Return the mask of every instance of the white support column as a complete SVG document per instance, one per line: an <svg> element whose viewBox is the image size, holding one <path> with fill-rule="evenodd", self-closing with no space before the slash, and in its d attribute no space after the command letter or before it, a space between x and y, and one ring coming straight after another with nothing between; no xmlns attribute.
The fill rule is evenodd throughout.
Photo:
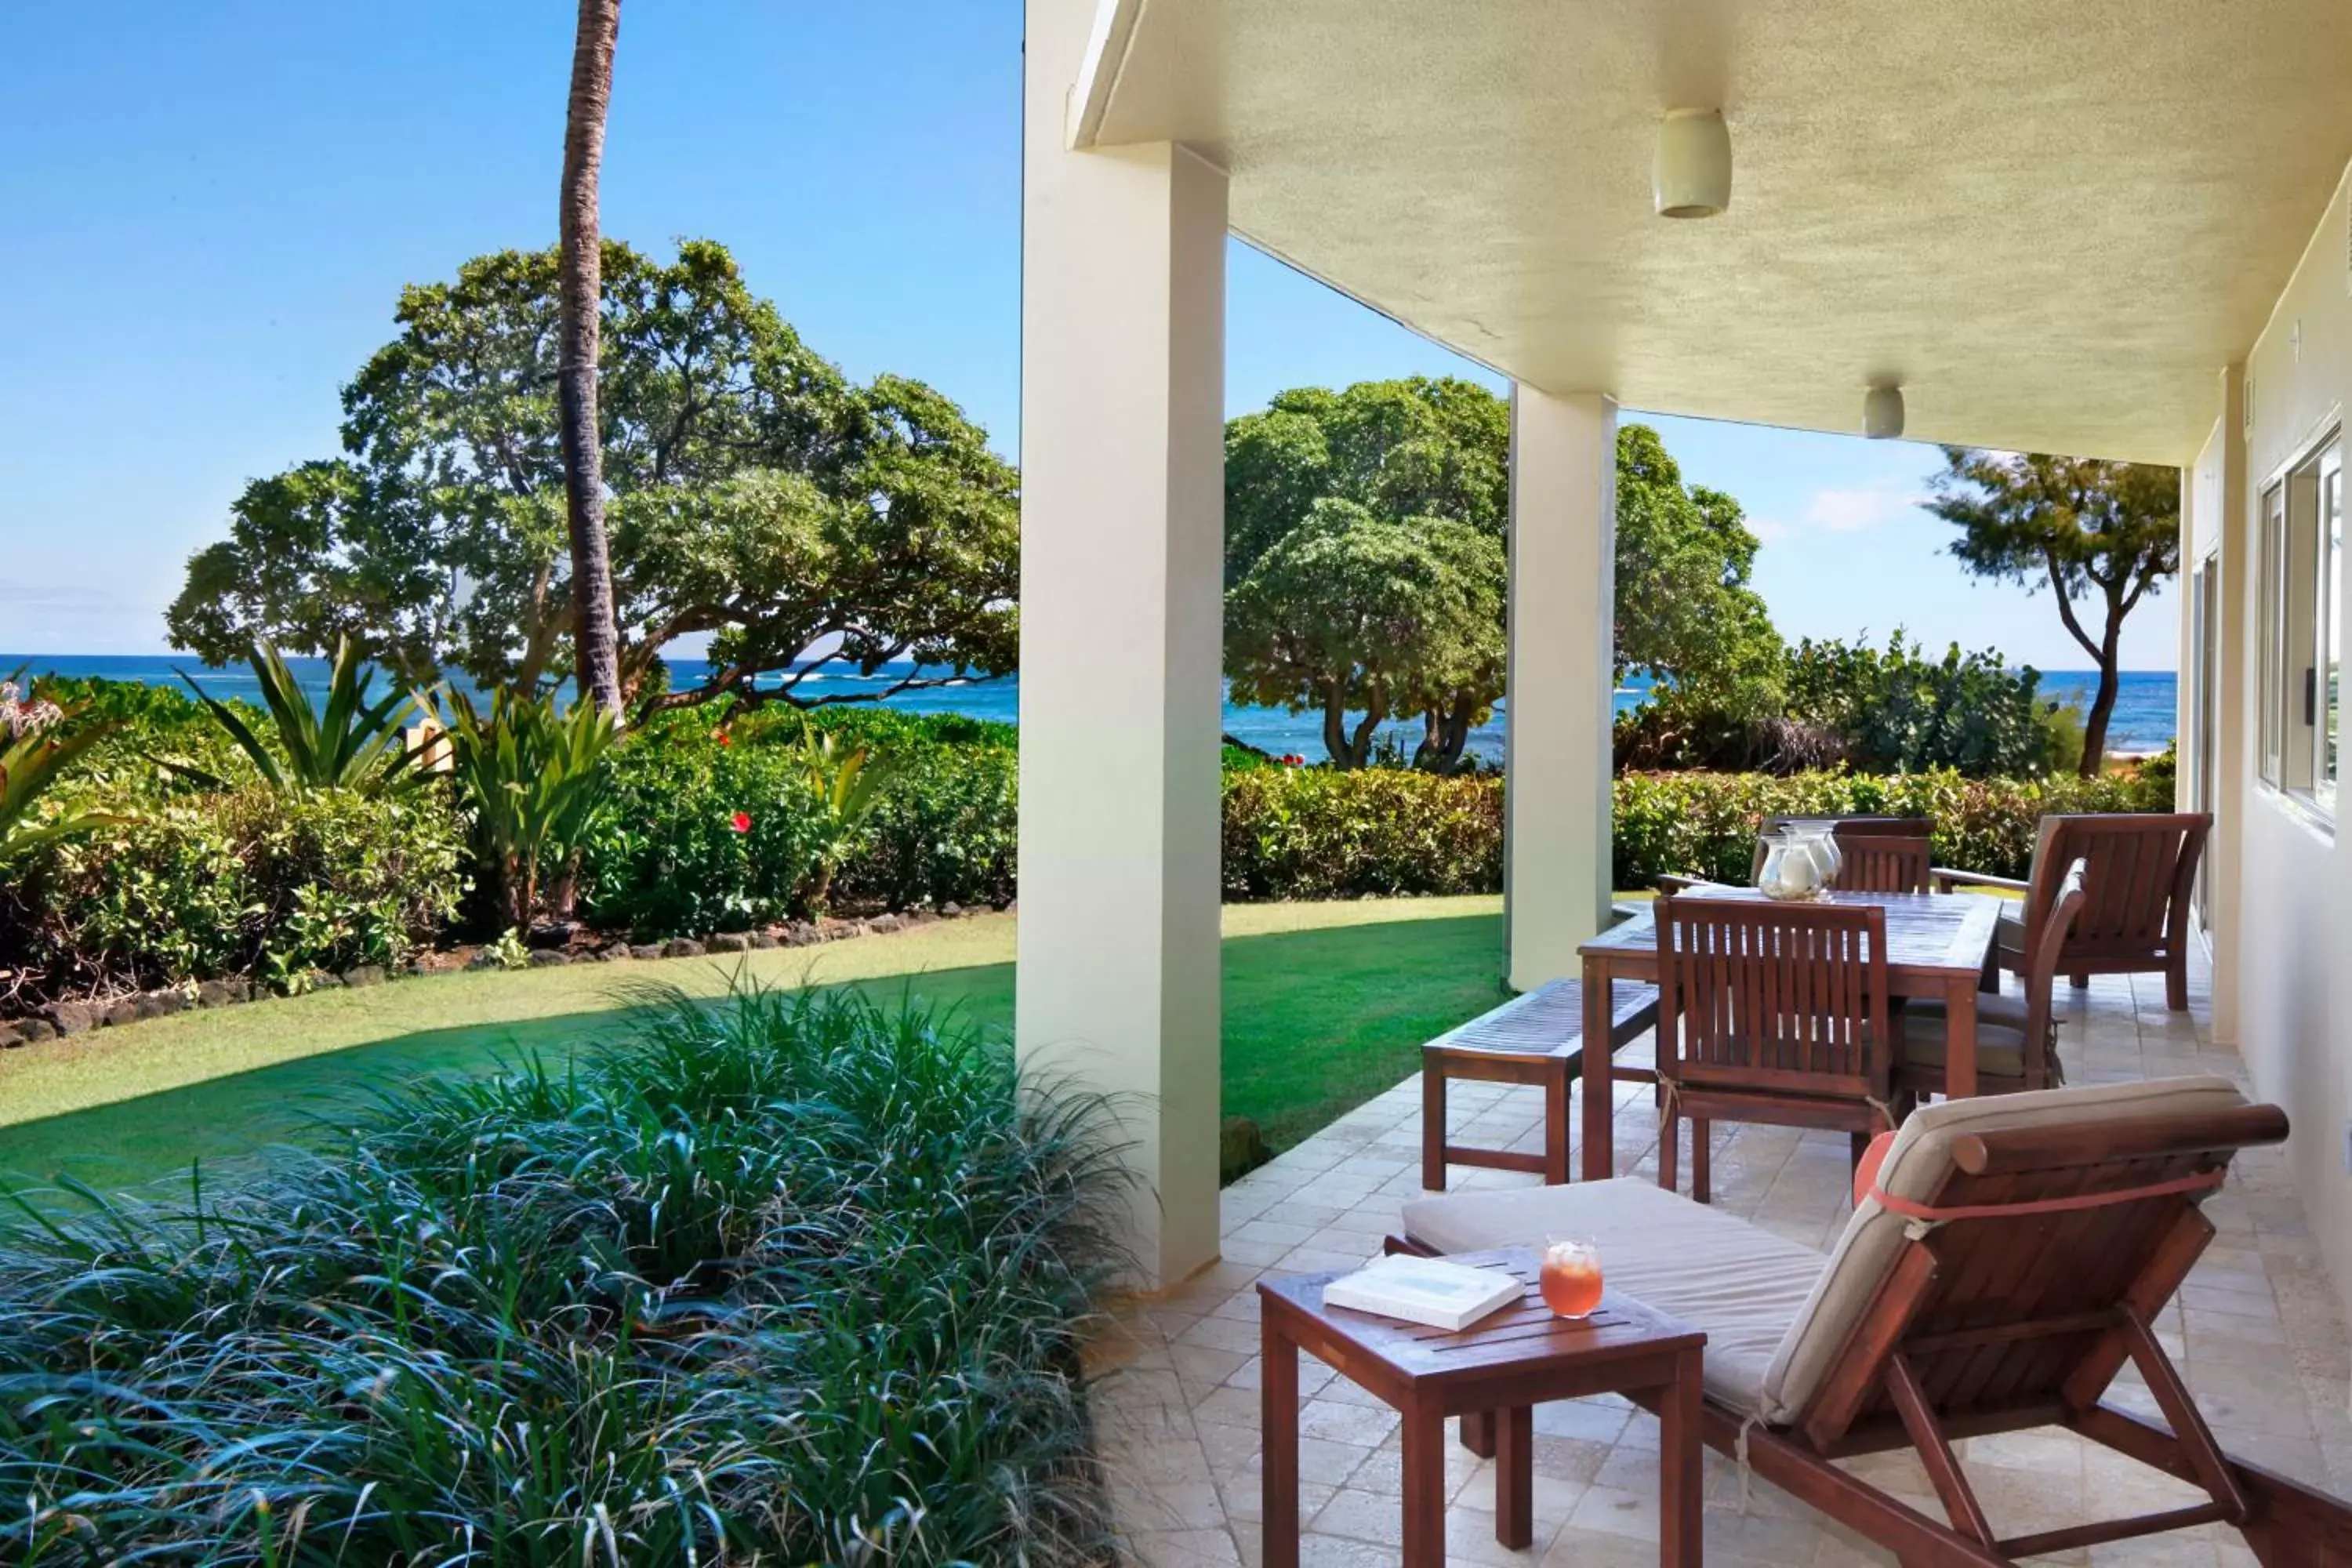
<svg viewBox="0 0 2352 1568"><path fill-rule="evenodd" d="M2215 1044L2233 1049L2241 1044L2241 948L2245 891L2243 874L2244 813L2257 762L2253 752L2260 741L2250 717L2260 712L2259 668L2255 652L2258 583L2244 417L2246 388L2243 364L2232 364L2223 372L2218 483L2191 503L2207 514L2190 513L2201 536L2221 539L2220 592L2215 611L2221 666L2215 706L2218 717L2215 824L2205 853L2211 890L2210 975L2211 1033ZM2179 686L2190 687L2192 648L2184 638L2179 658ZM2196 561L2184 554L2181 581L2189 584ZM2182 779L2196 763L2192 755L2179 758Z"/></svg>
<svg viewBox="0 0 2352 1568"><path fill-rule="evenodd" d="M1119 1097L1139 1185L1130 1239L1150 1285L1171 1286L1217 1258L1220 993L1219 895L1225 175L1185 148L1166 144L1083 153L1066 151L1065 104L1087 46L1095 0L1028 0L1025 73L1023 300L1020 861L1016 1011L1019 1054L1029 1069Z"/></svg>
<svg viewBox="0 0 2352 1568"><path fill-rule="evenodd" d="M1512 395L1505 876L1509 984L1522 991L1580 972L1576 948L1607 923L1612 889L1611 812L1616 444L1617 404L1604 395L1554 396L1520 384Z"/></svg>

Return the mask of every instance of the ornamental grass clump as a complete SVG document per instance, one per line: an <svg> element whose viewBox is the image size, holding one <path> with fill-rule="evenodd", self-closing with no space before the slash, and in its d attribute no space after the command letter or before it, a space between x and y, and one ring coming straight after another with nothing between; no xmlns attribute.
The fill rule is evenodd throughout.
<svg viewBox="0 0 2352 1568"><path fill-rule="evenodd" d="M331 1156L288 1161L247 1188L165 1209L97 1201L70 1221L23 1204L0 1258L0 1557L25 1563L491 1564L1073 1563L1102 1561L1112 1544L1079 1352L1120 1260L1107 1220L1126 1200L1100 1102L1024 1086L1002 1042L948 1015L844 995L744 990L714 1005L648 995L616 1040L562 1072L534 1062L497 1079L388 1092Z"/></svg>

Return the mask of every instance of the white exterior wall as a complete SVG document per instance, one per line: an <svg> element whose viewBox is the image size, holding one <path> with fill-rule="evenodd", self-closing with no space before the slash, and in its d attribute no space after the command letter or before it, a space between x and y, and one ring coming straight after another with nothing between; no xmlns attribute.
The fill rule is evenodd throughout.
<svg viewBox="0 0 2352 1568"><path fill-rule="evenodd" d="M2231 773L2244 805L2239 826L2242 889L2232 1014L2237 1043L2261 1095L2285 1107L2294 1122L2289 1158L2306 1213L2341 1295L2352 1305L2352 1179L2344 1167L2347 1118L2352 1118L2352 867L2345 839L2352 831L2352 795L2347 795L2336 832L2327 832L2258 778L2254 743L2242 744ZM2292 281L2245 362L2252 418L2245 429L2243 471L2231 473L2227 436L2240 411L2227 410L2196 471L2228 492L2231 558L2244 567L2227 596L2240 629L2222 645L2237 664L2223 688L2240 707L2244 734L2254 734L2258 676L2254 537L2263 490L2279 471L2303 456L2352 406L2352 258L2347 258L2346 192L2340 184Z"/></svg>
<svg viewBox="0 0 2352 1568"><path fill-rule="evenodd" d="M1020 852L1016 1031L1025 1069L1117 1097L1137 1183L1129 1236L1149 1285L1172 1285L1217 1258L1220 1091L1219 800L1222 632L1224 174L1185 149L1167 144L1079 153L1066 151L1065 106L1093 24L1093 0L1028 0L1025 74L1023 299Z"/></svg>

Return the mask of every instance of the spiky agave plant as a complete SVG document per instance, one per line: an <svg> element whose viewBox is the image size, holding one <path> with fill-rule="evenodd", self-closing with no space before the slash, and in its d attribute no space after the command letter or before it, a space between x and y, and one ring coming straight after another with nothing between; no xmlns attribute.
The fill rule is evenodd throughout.
<svg viewBox="0 0 2352 1568"><path fill-rule="evenodd" d="M85 807L44 816L37 809L40 801L77 759L104 738L113 726L95 721L60 736L58 732L75 715L19 688L16 679L0 681L0 867L5 867L45 845L131 820L124 815Z"/></svg>
<svg viewBox="0 0 2352 1568"><path fill-rule="evenodd" d="M341 1151L176 1211L104 1203L68 1221L37 1207L0 1244L0 1539L25 1563L639 1564L702 1562L1073 1564L1108 1560L1112 1539L1079 1352L1119 1258L1108 1219L1126 1198L1100 1102L1024 1085L1002 1038L911 1003L742 990L715 1005L649 996L612 1045L499 1079L388 1092Z"/></svg>
<svg viewBox="0 0 2352 1568"><path fill-rule="evenodd" d="M339 637L332 658L326 705L316 708L274 646L257 643L247 657L271 721L270 745L239 710L212 697L184 670L180 677L271 788L282 791L341 788L374 795L417 787L429 781L419 756L403 742L403 721L417 706L415 699L394 689L380 700L370 700L375 676L354 644Z"/></svg>

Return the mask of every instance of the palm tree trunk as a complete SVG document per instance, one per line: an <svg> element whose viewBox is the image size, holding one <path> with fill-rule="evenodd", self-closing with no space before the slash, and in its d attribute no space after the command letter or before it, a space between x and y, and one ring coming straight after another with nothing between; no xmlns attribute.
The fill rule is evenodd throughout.
<svg viewBox="0 0 2352 1568"><path fill-rule="evenodd" d="M623 711L608 539L604 524L596 380L600 355L601 247L598 191L621 0L580 0L574 58L568 98L561 203L560 418L572 570L576 677L581 697L616 717Z"/></svg>

